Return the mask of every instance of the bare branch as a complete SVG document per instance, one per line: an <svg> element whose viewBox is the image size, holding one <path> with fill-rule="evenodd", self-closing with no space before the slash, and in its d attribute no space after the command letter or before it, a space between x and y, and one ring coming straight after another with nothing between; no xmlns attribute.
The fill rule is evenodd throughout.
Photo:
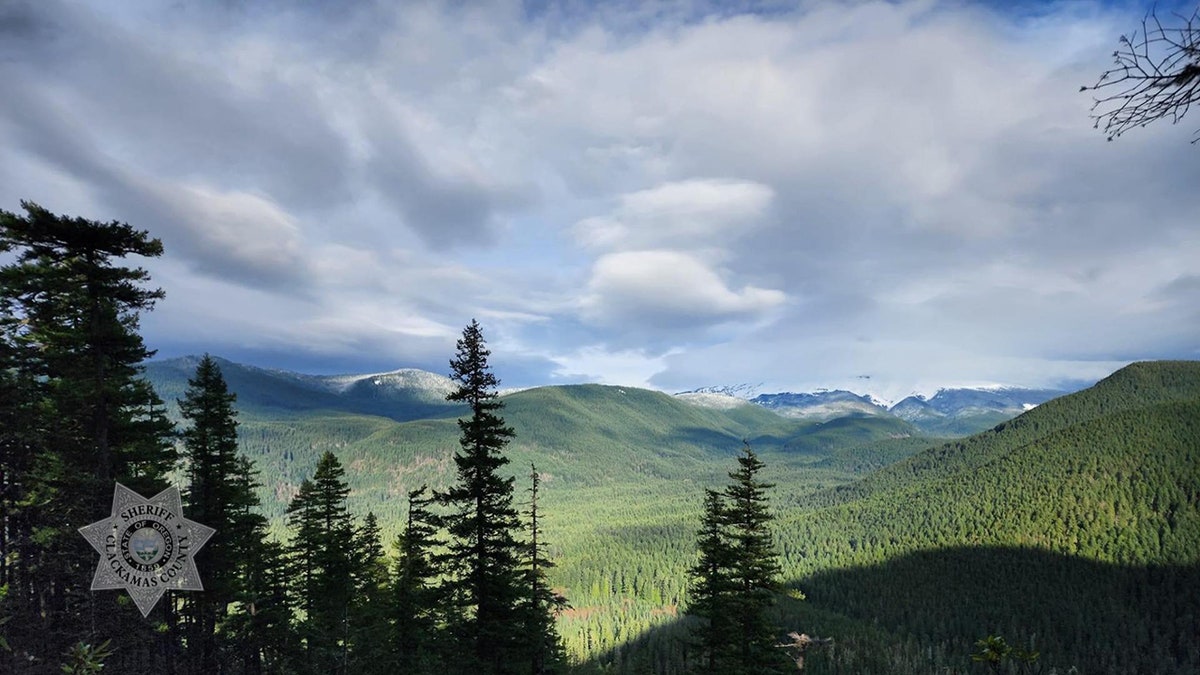
<svg viewBox="0 0 1200 675"><path fill-rule="evenodd" d="M1141 127L1161 118L1169 118L1176 124L1187 114L1192 104L1200 102L1200 6L1188 17L1176 14L1184 25L1177 28L1164 27L1153 9L1142 19L1141 31L1120 38L1119 47L1113 54L1116 66L1101 74L1095 85L1081 87L1081 91L1104 91L1109 95L1095 98L1091 109L1096 129L1103 123L1103 130L1110 141L1132 128ZM1200 141L1200 129L1192 142Z"/></svg>

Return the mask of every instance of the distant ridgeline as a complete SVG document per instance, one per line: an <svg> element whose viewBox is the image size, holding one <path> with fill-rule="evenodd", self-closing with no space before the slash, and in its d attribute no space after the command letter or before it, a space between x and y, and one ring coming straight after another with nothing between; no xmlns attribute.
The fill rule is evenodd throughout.
<svg viewBox="0 0 1200 675"><path fill-rule="evenodd" d="M518 432L509 452L515 474L535 460L542 475L547 537L558 563L550 583L566 590L573 606L560 619L560 629L582 672L607 663L612 673L680 672L685 656L683 609L688 567L693 563L702 487L719 485L744 438L767 464L786 579L808 599L781 603L780 628L836 639L833 647L810 655L804 672L971 673L973 641L992 633L1041 651L1044 664L1087 673L1200 673L1200 415L1200 364L1193 362L1135 363L1085 391L1052 400L970 438L948 442L924 436L915 424L894 414L817 419L784 416L741 400L710 405L639 389L586 385L538 388L506 395L505 420ZM311 474L321 453L332 449L346 468L352 511L375 511L386 533L393 533L404 514L405 493L423 483L443 487L452 477L459 408L445 404L437 376L415 371L347 378L319 378L219 362L231 389L239 395L242 449L262 469L264 510L277 522L301 479ZM180 395L195 361L178 359L147 364L147 376L168 403Z"/></svg>

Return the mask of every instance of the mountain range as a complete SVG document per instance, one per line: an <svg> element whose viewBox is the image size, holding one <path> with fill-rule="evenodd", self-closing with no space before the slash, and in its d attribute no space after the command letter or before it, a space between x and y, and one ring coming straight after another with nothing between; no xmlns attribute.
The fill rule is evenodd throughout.
<svg viewBox="0 0 1200 675"><path fill-rule="evenodd" d="M937 436L960 436L984 430L1050 399L1069 393L1063 390L1015 388L945 388L930 397L912 395L891 406L872 396L841 390L756 394L754 385L707 387L674 395L678 399L701 407L729 410L752 404L787 418L808 421L827 421L850 416L892 416L908 422L921 434ZM402 369L385 373L321 376L255 367L218 359L232 388L240 392L243 407L302 410L322 409L381 416L398 421L409 421L444 414L453 409L444 399L454 386L448 377L417 369ZM165 399L172 400L181 395L186 382L183 378L194 369L199 357L190 356L147 363L147 376L161 387Z"/></svg>
<svg viewBox="0 0 1200 675"><path fill-rule="evenodd" d="M699 405L730 408L745 400L790 418L824 421L854 415L898 417L912 424L923 433L940 436L959 436L982 431L1054 398L1070 393L1066 390L1009 387L965 388L942 388L930 397L914 394L892 405L869 394L860 394L845 390L819 390L811 392L756 393L757 387L749 385L707 387L680 393L675 395Z"/></svg>
<svg viewBox="0 0 1200 675"><path fill-rule="evenodd" d="M302 374L284 370L266 369L215 358L231 390L237 392L242 411L298 411L327 410L384 417L397 421L416 420L447 413L455 408L444 399L455 387L448 377L416 369L402 369L386 373L324 376ZM145 375L165 400L172 401L182 396L200 358L194 355L149 362L145 365Z"/></svg>

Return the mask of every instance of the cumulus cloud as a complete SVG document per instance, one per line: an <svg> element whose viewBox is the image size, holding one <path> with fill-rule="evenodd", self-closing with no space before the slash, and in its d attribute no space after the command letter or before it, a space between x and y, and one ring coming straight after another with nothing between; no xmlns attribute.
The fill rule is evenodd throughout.
<svg viewBox="0 0 1200 675"><path fill-rule="evenodd" d="M584 321L613 329L611 342L624 343L653 336L680 341L694 340L696 333L710 326L735 321L755 322L787 299L782 291L746 284L739 289L731 286L731 270L714 267L714 261L731 257L729 245L751 229L762 225L774 194L771 187L750 181L723 179L692 179L667 183L621 195L612 214L580 220L573 228L576 240L587 249L605 251L593 264L586 292L579 304Z"/></svg>
<svg viewBox="0 0 1200 675"><path fill-rule="evenodd" d="M781 291L748 286L732 289L719 274L699 259L685 253L663 250L607 253L596 262L582 306L585 318L600 324L619 326L638 334L673 328L694 329L712 323L754 318L782 304L786 298Z"/></svg>

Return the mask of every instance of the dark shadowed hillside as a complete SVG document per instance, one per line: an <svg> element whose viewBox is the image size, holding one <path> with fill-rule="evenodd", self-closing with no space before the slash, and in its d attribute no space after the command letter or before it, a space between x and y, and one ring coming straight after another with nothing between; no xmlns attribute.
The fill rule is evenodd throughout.
<svg viewBox="0 0 1200 675"><path fill-rule="evenodd" d="M782 624L816 635L836 637L840 647L811 661L815 672L927 673L969 668L972 643L987 634L1001 634L1015 644L1034 640L1046 664L1104 673L1195 673L1198 666L1200 598L1194 591L1200 559L1200 364L1189 362L1135 363L1088 390L1049 402L989 432L918 453L848 486L803 495L781 513L778 539L790 585L808 595L807 602L789 606ZM667 627L622 651L623 672L640 672L673 648L679 629Z"/></svg>

